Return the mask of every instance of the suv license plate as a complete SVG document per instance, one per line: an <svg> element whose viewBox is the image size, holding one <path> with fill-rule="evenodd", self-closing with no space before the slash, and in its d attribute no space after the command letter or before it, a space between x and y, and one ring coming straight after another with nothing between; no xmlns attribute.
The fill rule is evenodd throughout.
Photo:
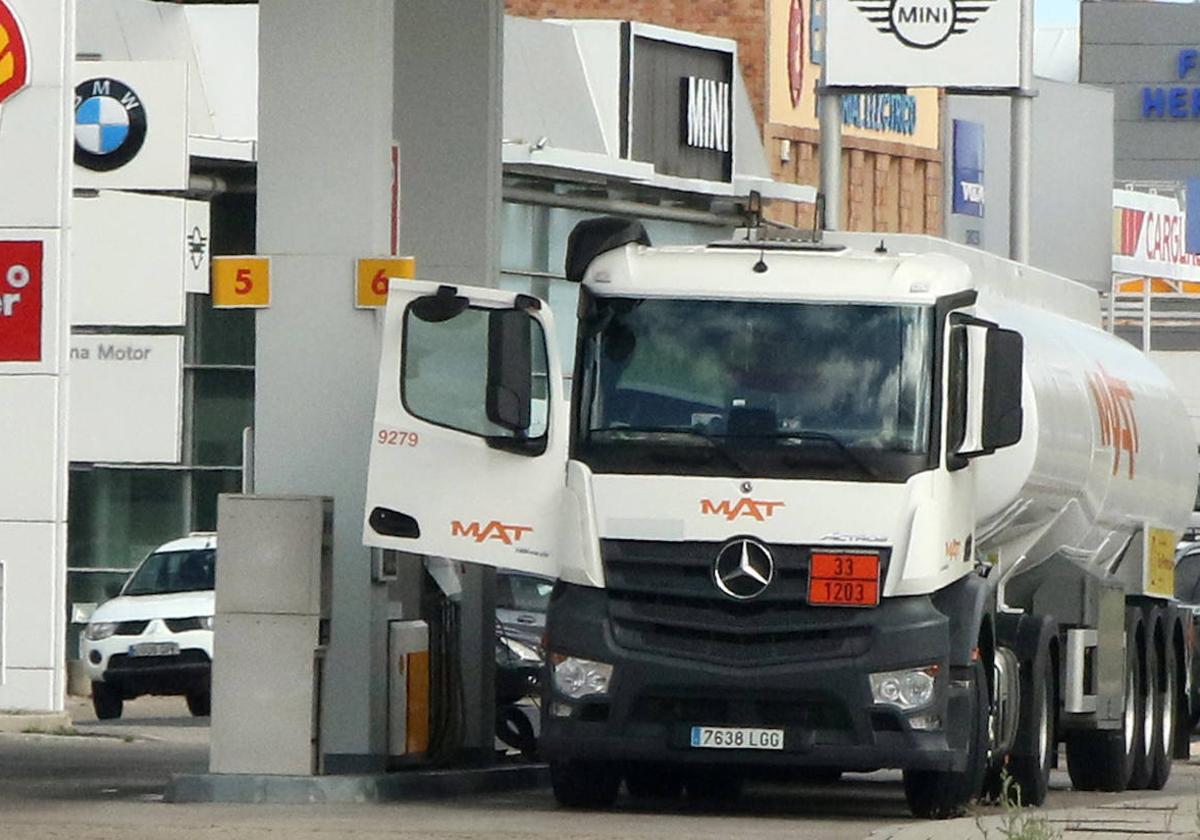
<svg viewBox="0 0 1200 840"><path fill-rule="evenodd" d="M150 642L132 645L129 649L129 656L134 657L173 656L179 655L179 645L174 642Z"/></svg>
<svg viewBox="0 0 1200 840"><path fill-rule="evenodd" d="M691 730L690 746L694 748L776 750L784 750L784 730L760 728L693 726Z"/></svg>

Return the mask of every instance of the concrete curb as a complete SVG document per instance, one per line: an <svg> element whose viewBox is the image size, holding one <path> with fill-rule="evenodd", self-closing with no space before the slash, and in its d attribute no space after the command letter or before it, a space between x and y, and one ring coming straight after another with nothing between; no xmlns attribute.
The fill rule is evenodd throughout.
<svg viewBox="0 0 1200 840"><path fill-rule="evenodd" d="M0 733L22 733L31 730L52 733L58 730L72 727L72 719L66 712L61 713L13 714L0 713Z"/></svg>
<svg viewBox="0 0 1200 840"><path fill-rule="evenodd" d="M352 803L431 799L541 787L549 784L548 766L539 764L459 770L404 771L378 775L298 776L219 774L176 775L165 791L165 801L173 803L278 803L285 804Z"/></svg>

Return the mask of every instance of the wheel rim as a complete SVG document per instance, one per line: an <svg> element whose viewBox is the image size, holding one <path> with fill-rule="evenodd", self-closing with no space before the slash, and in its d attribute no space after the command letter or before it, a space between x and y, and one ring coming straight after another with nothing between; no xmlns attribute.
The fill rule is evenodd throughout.
<svg viewBox="0 0 1200 840"><path fill-rule="evenodd" d="M1152 756L1154 744L1154 734L1157 728L1155 718L1155 709L1156 705L1154 696L1155 688L1150 674L1143 673L1141 682L1145 687L1142 706L1142 747L1143 755L1148 759Z"/></svg>
<svg viewBox="0 0 1200 840"><path fill-rule="evenodd" d="M1039 734L1038 747L1039 767L1046 767L1049 761L1050 739L1050 716L1048 712L1049 702L1049 682L1043 685L1039 705Z"/></svg>
<svg viewBox="0 0 1200 840"><path fill-rule="evenodd" d="M1124 738L1126 755L1132 753L1134 744L1134 735L1136 723L1136 685L1135 676L1132 670L1127 670L1125 693L1124 724Z"/></svg>
<svg viewBox="0 0 1200 840"><path fill-rule="evenodd" d="M1175 674L1170 662L1163 664L1164 670L1164 691L1162 705L1162 719L1160 723L1160 732L1164 754L1169 758L1172 752L1173 729L1175 710Z"/></svg>

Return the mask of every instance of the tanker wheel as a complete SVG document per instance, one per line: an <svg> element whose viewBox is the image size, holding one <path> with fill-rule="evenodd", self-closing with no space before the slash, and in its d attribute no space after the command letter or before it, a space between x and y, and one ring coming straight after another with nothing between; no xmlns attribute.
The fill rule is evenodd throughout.
<svg viewBox="0 0 1200 840"><path fill-rule="evenodd" d="M1057 673L1050 651L1046 649L1041 654L1037 670L1022 678L1022 704L1020 725L1033 736L1033 751L1028 754L1011 756L1009 771L1013 781L1012 796L1018 797L1021 805L1041 806L1047 795L1049 780L1057 745L1056 732L1057 693L1056 689Z"/></svg>
<svg viewBox="0 0 1200 840"><path fill-rule="evenodd" d="M618 767L610 762L551 761L550 766L551 785L556 801L564 807L576 809L603 809L611 807L617 799L621 778Z"/></svg>
<svg viewBox="0 0 1200 840"><path fill-rule="evenodd" d="M1151 684L1151 695L1155 709L1156 727L1153 734L1153 758L1146 787L1153 790L1162 790L1170 775L1178 718L1176 703L1178 691L1178 676L1175 666L1174 634L1168 623L1166 612L1160 607L1152 611L1151 626L1156 627L1151 648L1154 655L1156 679Z"/></svg>
<svg viewBox="0 0 1200 840"><path fill-rule="evenodd" d="M1140 634L1140 617L1137 610L1126 610L1126 662L1123 712L1121 726L1119 730L1079 730L1070 733L1066 739L1068 772L1075 790L1119 792L1126 790L1133 774L1141 741L1142 719L1145 695L1139 688L1142 682L1142 661L1138 641Z"/></svg>
<svg viewBox="0 0 1200 840"><path fill-rule="evenodd" d="M624 776L626 789L632 797L639 799L677 799L683 792L683 778L678 770L668 766L653 764L633 764L626 768Z"/></svg>
<svg viewBox="0 0 1200 840"><path fill-rule="evenodd" d="M1148 789L1154 767L1160 708L1156 700L1155 686L1158 680L1158 664L1154 649L1155 618L1156 612L1152 610L1146 614L1137 638L1141 665L1137 687L1137 698L1139 713L1138 737L1135 743L1135 753L1134 768L1128 784L1130 790Z"/></svg>
<svg viewBox="0 0 1200 840"><path fill-rule="evenodd" d="M966 728L967 767L961 771L905 770L903 776L906 800L913 815L920 818L944 819L962 815L981 790L988 762L989 718L988 685L983 662L977 661L972 664L967 672L966 718L963 722Z"/></svg>

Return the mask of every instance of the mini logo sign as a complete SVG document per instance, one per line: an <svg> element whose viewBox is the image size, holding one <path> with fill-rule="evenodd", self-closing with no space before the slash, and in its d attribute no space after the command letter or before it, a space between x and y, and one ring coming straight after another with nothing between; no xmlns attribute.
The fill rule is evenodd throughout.
<svg viewBox="0 0 1200 840"><path fill-rule="evenodd" d="M1127 455L1129 479L1135 478L1135 456L1139 450L1139 437L1137 421L1134 409L1134 396L1126 381L1112 376L1099 364L1098 371L1087 374L1087 385L1098 414L1098 426L1101 446L1114 448L1112 474L1117 476L1123 452Z"/></svg>
<svg viewBox="0 0 1200 840"><path fill-rule="evenodd" d="M892 34L902 44L913 49L932 49L943 43L952 36L965 33L997 0L851 0L854 6L881 32Z"/></svg>
<svg viewBox="0 0 1200 840"><path fill-rule="evenodd" d="M767 547L758 541L750 539L739 539L725 545L717 555L713 572L715 584L720 591L736 600L748 600L759 596L767 589L773 579L774 569L773 556Z"/></svg>
<svg viewBox="0 0 1200 840"><path fill-rule="evenodd" d="M102 77L89 79L76 86L75 93L75 163L87 169L100 172L113 171L129 163L138 153L145 142L147 131L147 118L144 106L136 92L122 82L111 78Z"/></svg>
<svg viewBox="0 0 1200 840"><path fill-rule="evenodd" d="M723 152L729 152L731 148L731 114L730 85L726 82L689 76L681 79L684 105L683 135L684 143L689 146Z"/></svg>
<svg viewBox="0 0 1200 840"><path fill-rule="evenodd" d="M11 98L29 83L29 58L25 38L15 15L4 0L0 0L0 104Z"/></svg>
<svg viewBox="0 0 1200 840"><path fill-rule="evenodd" d="M507 524L494 520L487 523L471 522L466 524L456 520L451 522L451 536L468 538L472 539L477 543L494 540L510 545L520 542L525 535L533 531L533 527Z"/></svg>
<svg viewBox="0 0 1200 840"><path fill-rule="evenodd" d="M207 253L208 243L208 239L198 226L194 226L188 235L187 240L187 252L193 269L199 270L203 264Z"/></svg>
<svg viewBox="0 0 1200 840"><path fill-rule="evenodd" d="M716 501L705 499L700 500L700 511L702 515L717 516L722 516L728 521L733 521L739 518L749 518L761 522L771 518L777 509L785 506L785 502L756 500L749 498L745 498L735 501L726 500Z"/></svg>

